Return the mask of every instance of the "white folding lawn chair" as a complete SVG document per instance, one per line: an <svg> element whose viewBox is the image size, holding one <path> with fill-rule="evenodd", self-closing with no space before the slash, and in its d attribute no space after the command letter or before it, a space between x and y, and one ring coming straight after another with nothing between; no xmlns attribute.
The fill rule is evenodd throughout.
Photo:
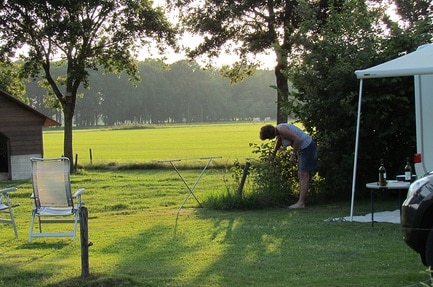
<svg viewBox="0 0 433 287"><path fill-rule="evenodd" d="M0 216L0 222L12 225L15 234L15 238L18 238L18 234L16 225L13 211L13 207L18 205L12 205L9 195L10 192L14 192L18 189L15 187L11 187L1 190L0 191L0 212L5 213L9 213L9 215L7 218L2 216L1 218Z"/></svg>
<svg viewBox="0 0 433 287"><path fill-rule="evenodd" d="M79 209L83 204L81 200L81 195L86 190L80 187L72 196L70 178L70 162L68 158L62 157L60 158L50 158L46 159L40 158L31 158L32 168L32 178L34 206L31 217L29 241L30 243L34 237L70 237L75 240L77 226L79 219ZM38 218L39 228L39 232L34 232L34 224L36 216ZM49 227L45 224L57 224L58 230ZM49 231L43 231L43 226L49 228ZM63 223L68 224L67 226L59 227ZM76 204L73 203L76 199Z"/></svg>

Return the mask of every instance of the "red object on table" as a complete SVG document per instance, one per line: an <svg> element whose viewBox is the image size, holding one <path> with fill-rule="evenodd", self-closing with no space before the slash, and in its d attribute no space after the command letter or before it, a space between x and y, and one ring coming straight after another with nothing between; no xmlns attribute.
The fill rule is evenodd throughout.
<svg viewBox="0 0 433 287"><path fill-rule="evenodd" d="M421 163L422 161L422 157L420 153L415 153L417 154L414 154L413 162L416 163Z"/></svg>

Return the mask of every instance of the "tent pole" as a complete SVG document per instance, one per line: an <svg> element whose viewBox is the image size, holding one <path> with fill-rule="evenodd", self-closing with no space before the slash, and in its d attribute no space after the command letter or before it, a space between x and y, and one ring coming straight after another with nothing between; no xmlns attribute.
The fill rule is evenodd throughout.
<svg viewBox="0 0 433 287"><path fill-rule="evenodd" d="M362 91L363 83L363 79L361 79L360 82L359 90L358 109L357 114L356 135L355 143L354 162L353 170L352 189L351 205L350 216L350 221L353 221L354 202L355 190L356 183L357 165L358 153L359 139L360 121L361 113Z"/></svg>

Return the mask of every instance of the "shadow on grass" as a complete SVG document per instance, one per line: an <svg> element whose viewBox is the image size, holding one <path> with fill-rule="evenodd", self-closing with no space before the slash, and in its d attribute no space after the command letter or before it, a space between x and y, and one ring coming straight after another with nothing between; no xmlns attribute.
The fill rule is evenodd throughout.
<svg viewBox="0 0 433 287"><path fill-rule="evenodd" d="M307 266L300 268L306 258L315 257L317 248L324 248L316 243L308 247L309 241L316 241L312 228L303 225L298 212L281 212L281 210L270 210L239 212L218 212L206 210L195 212L182 211L179 221L173 216L173 222L154 226L144 231L139 235L114 244L102 252L113 252L112 248L121 248L128 256L119 265L119 273L140 280L141 286L301 286L305 276L313 267ZM356 251L352 255L344 250L337 254L343 257L348 255L355 256L360 254ZM311 229L307 233L300 230L304 228ZM323 256L329 255L335 250L331 250ZM319 242L327 238L316 238ZM322 258L319 260L329 260L329 258Z"/></svg>
<svg viewBox="0 0 433 287"><path fill-rule="evenodd" d="M129 256L119 263L119 272L140 281L141 286L379 286L397 286L403 282L416 282L418 275L406 271L412 263L419 264L416 254L409 253L402 242L399 225L382 224L373 229L367 224L324 222L330 211L322 212L323 208L312 208L299 211L289 211L285 209L233 212L218 212L204 209L189 213L182 212L178 222L174 216L172 224L155 225L133 238L117 243L117 246L127 246ZM408 261L408 255L412 255L416 261ZM392 262L391 270L383 269Z"/></svg>
<svg viewBox="0 0 433 287"><path fill-rule="evenodd" d="M90 251L90 277L74 277L44 286L55 287L81 286L85 287L134 286L154 287L161 286L308 286L403 286L416 283L427 278L415 271L419 266L419 258L402 243L399 225L378 224L372 229L369 224L341 222L325 222L324 220L339 211L338 207L328 207L308 208L300 211L289 211L285 209L273 209L254 211L239 211L221 212L203 209L197 210L186 209L181 212L178 221L174 210L172 219L164 220L157 218L144 229L130 236L126 235L109 242L106 246L100 247L96 244ZM2 276L5 286L14 286L14 282L24 282L20 286L41 286L32 282L40 282L55 275L36 268L36 272L19 273L21 278ZM104 262L112 272L102 273L92 273L92 252L99 253L96 258L115 257L112 262ZM39 249L61 249L69 243L31 243ZM0 266L1 270L7 271L8 266ZM30 248L27 244L20 248ZM144 225L137 224L137 229Z"/></svg>
<svg viewBox="0 0 433 287"><path fill-rule="evenodd" d="M137 282L130 278L120 278L108 277L102 274L96 274L83 278L82 277L69 279L65 281L59 282L52 284L46 285L46 287L78 287L76 286L85 287L115 287L113 286L120 287L143 287L147 286Z"/></svg>
<svg viewBox="0 0 433 287"><path fill-rule="evenodd" d="M47 276L50 276L52 274L43 274L42 272L36 271L37 272L24 271L20 272L17 276L16 267L15 265L0 264L0 269L3 274L11 274L9 275L4 275L1 277L0 286L32 286L30 285L29 284L29 278L32 278L33 282L37 282L43 278Z"/></svg>
<svg viewBox="0 0 433 287"><path fill-rule="evenodd" d="M46 242L40 242L32 241L31 243L27 243L22 245L17 249L25 249L50 250L59 250L65 247L70 245L72 242L61 241L48 243Z"/></svg>

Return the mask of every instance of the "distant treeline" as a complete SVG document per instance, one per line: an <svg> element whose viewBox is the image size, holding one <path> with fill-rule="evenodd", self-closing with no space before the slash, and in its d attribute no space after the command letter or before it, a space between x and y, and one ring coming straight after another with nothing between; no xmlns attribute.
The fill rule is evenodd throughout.
<svg viewBox="0 0 433 287"><path fill-rule="evenodd" d="M126 74L103 74L99 71L91 71L90 76L89 88L80 90L82 96L77 100L75 114L75 125L84 126L130 124L185 123L231 121L276 118L276 102L275 77L273 71L265 70L258 70L254 75L240 83L232 85L228 79L223 77L215 70L210 69L204 70L194 63L183 61L176 62L167 67L155 60L147 60L139 63L138 67L141 80L137 82L131 82ZM30 99L32 107L60 122L62 113L56 108L54 98L49 96L49 92L38 85L39 81L32 81L27 84L27 94Z"/></svg>

